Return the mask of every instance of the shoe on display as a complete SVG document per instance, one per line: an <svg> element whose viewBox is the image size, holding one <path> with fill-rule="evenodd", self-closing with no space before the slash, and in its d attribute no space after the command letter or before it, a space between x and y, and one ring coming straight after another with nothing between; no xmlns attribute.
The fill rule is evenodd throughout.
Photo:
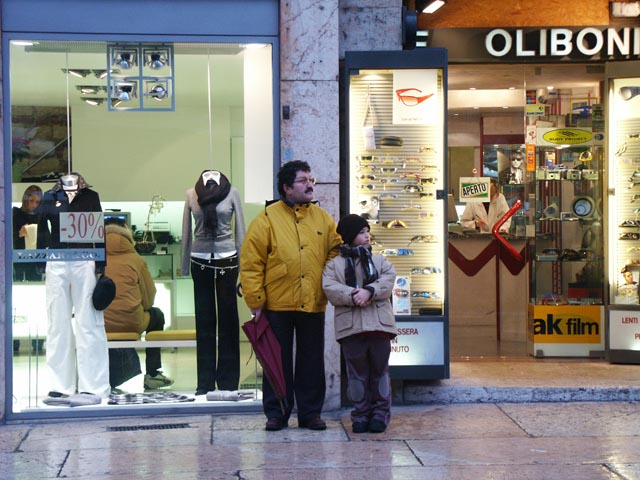
<svg viewBox="0 0 640 480"><path fill-rule="evenodd" d="M144 380L144 386L145 390L154 390L159 388L166 387L171 385L175 382L168 377L165 376L162 372L158 372L157 375L153 376L145 373Z"/></svg>
<svg viewBox="0 0 640 480"><path fill-rule="evenodd" d="M366 422L353 422L352 427L352 432L355 433L366 433L369 429L369 424Z"/></svg>
<svg viewBox="0 0 640 480"><path fill-rule="evenodd" d="M375 419L374 419L370 421L369 426L369 432L374 433L382 433L386 430L387 426L386 425L383 421Z"/></svg>
<svg viewBox="0 0 640 480"><path fill-rule="evenodd" d="M52 406L69 406L70 402L70 398L69 395L63 394L59 392L54 391L50 391L47 396L43 401L44 404Z"/></svg>

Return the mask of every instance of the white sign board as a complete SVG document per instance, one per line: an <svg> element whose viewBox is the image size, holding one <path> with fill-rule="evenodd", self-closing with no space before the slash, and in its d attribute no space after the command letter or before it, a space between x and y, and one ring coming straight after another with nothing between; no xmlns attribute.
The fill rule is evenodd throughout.
<svg viewBox="0 0 640 480"><path fill-rule="evenodd" d="M391 354L389 362L390 366L409 366L440 365L444 365L444 326L442 322L398 322L398 328L399 334L391 343Z"/></svg>
<svg viewBox="0 0 640 480"><path fill-rule="evenodd" d="M640 311L636 310L631 311L619 310L610 310L609 315L609 349L616 350L625 350L640 351Z"/></svg>
<svg viewBox="0 0 640 480"><path fill-rule="evenodd" d="M74 243L100 243L104 242L104 220L102 212L60 212L60 241Z"/></svg>

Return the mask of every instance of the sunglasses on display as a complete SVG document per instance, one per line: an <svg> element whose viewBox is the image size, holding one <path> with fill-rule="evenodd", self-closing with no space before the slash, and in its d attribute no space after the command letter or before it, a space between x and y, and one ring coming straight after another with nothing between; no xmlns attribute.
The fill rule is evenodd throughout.
<svg viewBox="0 0 640 480"><path fill-rule="evenodd" d="M421 212L419 215L419 217L425 219L423 218L434 217L436 216L436 213L432 212Z"/></svg>
<svg viewBox="0 0 640 480"><path fill-rule="evenodd" d="M437 239L435 235L418 235L411 238L408 244L409 246L413 243L436 243Z"/></svg>
<svg viewBox="0 0 640 480"><path fill-rule="evenodd" d="M363 184L358 187L362 189L374 190L376 186L370 183L368 184Z"/></svg>
<svg viewBox="0 0 640 480"><path fill-rule="evenodd" d="M619 240L638 240L640 237L640 235L637 233L633 232L629 232L627 233L622 234L619 236Z"/></svg>
<svg viewBox="0 0 640 480"><path fill-rule="evenodd" d="M385 183L397 183L399 180L396 178L380 178L379 181L384 184Z"/></svg>
<svg viewBox="0 0 640 480"><path fill-rule="evenodd" d="M376 178L377 177L373 174L362 174L356 176L356 179L363 180L367 179L371 180L375 180Z"/></svg>
<svg viewBox="0 0 640 480"><path fill-rule="evenodd" d="M420 193L420 198L423 198L434 197L435 194L432 192L427 192L425 193Z"/></svg>
<svg viewBox="0 0 640 480"><path fill-rule="evenodd" d="M630 133L625 135L628 140L635 141L639 141L640 139L640 133Z"/></svg>
<svg viewBox="0 0 640 480"><path fill-rule="evenodd" d="M441 269L437 267L413 267L411 271L411 274L419 274L426 275L442 273Z"/></svg>
<svg viewBox="0 0 640 480"><path fill-rule="evenodd" d="M392 174L397 172L397 167L380 167L380 169L381 173L388 174Z"/></svg>
<svg viewBox="0 0 640 480"><path fill-rule="evenodd" d="M395 219L388 222L387 221L386 228L389 229L395 229L408 228L408 224L404 221L399 219Z"/></svg>
<svg viewBox="0 0 640 480"><path fill-rule="evenodd" d="M422 206L418 204L404 204L401 209L404 210L421 210L422 208Z"/></svg>
<svg viewBox="0 0 640 480"><path fill-rule="evenodd" d="M436 292L419 291L417 292L412 292L411 295L413 297L432 298L435 299L440 298L440 295Z"/></svg>
<svg viewBox="0 0 640 480"><path fill-rule="evenodd" d="M403 190L406 192L413 193L418 193L423 191L423 187L421 185L415 184L410 184L412 185L408 185L404 186Z"/></svg>
<svg viewBox="0 0 640 480"><path fill-rule="evenodd" d="M396 297L408 297L409 295L409 291L404 289L394 289L393 292Z"/></svg>
<svg viewBox="0 0 640 480"><path fill-rule="evenodd" d="M398 194L392 193L383 193L379 195L379 198L380 200L385 199L396 199L398 198Z"/></svg>
<svg viewBox="0 0 640 480"><path fill-rule="evenodd" d="M631 199L630 202L631 203L633 203L639 200L640 200L640 194L633 194Z"/></svg>
<svg viewBox="0 0 640 480"><path fill-rule="evenodd" d="M400 249L385 249L380 252L382 255L387 256L409 256L414 255L414 254L413 250L409 249L402 248Z"/></svg>
<svg viewBox="0 0 640 480"><path fill-rule="evenodd" d="M436 153L436 149L434 147L428 146L422 146L424 147L420 147L418 150L419 153Z"/></svg>
<svg viewBox="0 0 640 480"><path fill-rule="evenodd" d="M427 183L432 184L436 184L438 180L438 178L434 177L429 177L427 178L420 178L420 180L421 184L425 184Z"/></svg>
<svg viewBox="0 0 640 480"><path fill-rule="evenodd" d="M636 227L640 226L640 222L637 220L633 220L627 219L620 224L619 227Z"/></svg>
<svg viewBox="0 0 640 480"><path fill-rule="evenodd" d="M366 172L370 172L372 173L376 172L377 168L375 165L369 164L359 164L358 171Z"/></svg>

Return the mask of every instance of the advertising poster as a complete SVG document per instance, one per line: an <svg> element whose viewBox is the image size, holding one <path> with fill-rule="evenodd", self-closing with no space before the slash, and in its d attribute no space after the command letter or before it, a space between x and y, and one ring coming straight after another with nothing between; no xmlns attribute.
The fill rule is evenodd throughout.
<svg viewBox="0 0 640 480"><path fill-rule="evenodd" d="M396 70L393 74L393 111L392 124L397 125L438 125L442 120L439 107L438 94L438 71L425 69L415 70Z"/></svg>

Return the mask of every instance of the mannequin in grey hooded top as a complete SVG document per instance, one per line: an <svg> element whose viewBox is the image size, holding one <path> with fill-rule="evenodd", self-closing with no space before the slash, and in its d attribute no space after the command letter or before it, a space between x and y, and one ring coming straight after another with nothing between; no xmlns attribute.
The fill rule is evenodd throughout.
<svg viewBox="0 0 640 480"><path fill-rule="evenodd" d="M239 193L223 173L213 170L206 170L198 177L195 187L188 190L183 217L181 274L186 276L191 272L194 284L194 298L196 322L197 354L197 378L196 395L202 395L214 390L234 390L238 388L240 369L239 336L239 321L236 294L236 287L238 276L238 256L245 233L244 217Z"/></svg>

